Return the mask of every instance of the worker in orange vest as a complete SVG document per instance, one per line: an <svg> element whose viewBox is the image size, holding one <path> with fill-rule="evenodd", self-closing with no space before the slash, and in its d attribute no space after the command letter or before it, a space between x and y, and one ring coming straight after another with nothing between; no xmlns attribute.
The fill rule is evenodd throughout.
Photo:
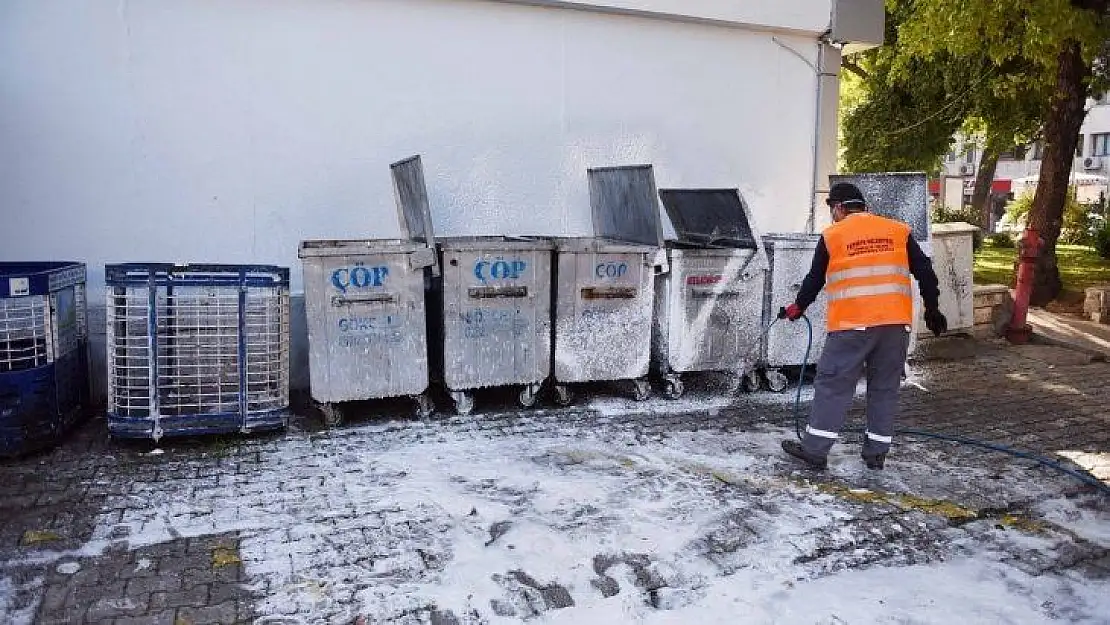
<svg viewBox="0 0 1110 625"><path fill-rule="evenodd" d="M867 386L866 430L861 455L868 469L882 469L892 441L901 377L905 364L913 317L912 276L917 279L925 310L924 317L928 329L938 337L947 330L947 320L939 310L938 279L928 258L911 235L911 229L906 223L870 214L860 189L849 183L834 183L826 201L831 210L834 223L826 229L818 243L811 267L793 304L781 309L778 317L798 320L824 287L828 297L827 340L816 370L815 393L803 441L787 440L781 444L786 453L817 470L827 467L827 456L845 422L857 383L866 368Z"/></svg>

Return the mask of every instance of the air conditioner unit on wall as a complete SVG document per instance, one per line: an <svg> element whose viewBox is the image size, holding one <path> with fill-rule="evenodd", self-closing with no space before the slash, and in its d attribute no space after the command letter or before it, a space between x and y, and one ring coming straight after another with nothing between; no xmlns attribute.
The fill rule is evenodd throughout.
<svg viewBox="0 0 1110 625"><path fill-rule="evenodd" d="M960 165L959 171L961 175L973 175L977 172L974 164L969 163Z"/></svg>
<svg viewBox="0 0 1110 625"><path fill-rule="evenodd" d="M1094 157L1087 157L1083 159L1083 167L1088 170L1101 168L1102 163L1100 158Z"/></svg>

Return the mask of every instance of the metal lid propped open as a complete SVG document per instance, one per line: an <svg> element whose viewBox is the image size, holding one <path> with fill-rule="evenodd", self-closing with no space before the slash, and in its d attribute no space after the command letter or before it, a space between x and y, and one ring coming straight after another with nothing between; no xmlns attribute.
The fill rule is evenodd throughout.
<svg viewBox="0 0 1110 625"><path fill-rule="evenodd" d="M593 168L587 170L595 236L613 240L659 247L663 247L663 231L658 205L652 165L626 166Z"/></svg>
<svg viewBox="0 0 1110 625"><path fill-rule="evenodd" d="M405 237L410 240L424 244L429 248L435 248L435 238L421 158L418 154L392 164L391 168L400 225ZM438 263L433 263L432 268L433 275L439 275Z"/></svg>
<svg viewBox="0 0 1110 625"><path fill-rule="evenodd" d="M659 196L676 232L678 242L703 247L714 247L748 249L760 249L760 239L753 227L748 207L737 189L664 189L659 191Z"/></svg>

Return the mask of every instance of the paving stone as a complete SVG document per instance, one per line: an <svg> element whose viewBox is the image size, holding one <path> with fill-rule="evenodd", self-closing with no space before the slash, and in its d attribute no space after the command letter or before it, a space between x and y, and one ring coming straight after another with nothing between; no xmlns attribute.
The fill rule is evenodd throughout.
<svg viewBox="0 0 1110 625"><path fill-rule="evenodd" d="M181 574L172 572L164 572L154 576L132 577L127 583L126 591L128 595L135 594L148 594L156 592L167 593L174 593L183 590L183 582Z"/></svg>
<svg viewBox="0 0 1110 625"><path fill-rule="evenodd" d="M220 604L230 600L237 600L249 598L249 591L238 584L234 583L214 583L209 586L209 603L214 604Z"/></svg>
<svg viewBox="0 0 1110 625"><path fill-rule="evenodd" d="M208 603L209 589L207 585L197 585L186 590L172 593L156 592L150 595L150 609L155 610L161 610L166 608L187 607L203 607Z"/></svg>
<svg viewBox="0 0 1110 625"><path fill-rule="evenodd" d="M110 620L122 616L128 616L140 614L146 610L149 598L145 595L129 595L122 596L103 597L94 601L89 607L86 613L86 621Z"/></svg>
<svg viewBox="0 0 1110 625"><path fill-rule="evenodd" d="M171 609L151 614L136 616L119 617L115 619L113 625L176 625L175 620L176 610Z"/></svg>
<svg viewBox="0 0 1110 625"><path fill-rule="evenodd" d="M221 604L200 608L182 608L178 610L177 617L180 625L232 625L238 621L238 611L235 602L226 602Z"/></svg>
<svg viewBox="0 0 1110 625"><path fill-rule="evenodd" d="M0 563L28 554L17 545L25 529L51 530L65 539L44 545L36 553L85 544L95 526L128 528L145 507L169 486L184 492L189 506L215 514L228 510L253 515L276 511L306 516L344 537L322 550L311 535L289 535L305 544L285 545L305 572L366 563L366 555L352 552L349 546L423 530L396 523L397 514L366 506L335 506L331 501L347 499L341 483L311 473L311 467L323 467L322 459L350 457L351 479L398 480L361 461L366 452L343 432L315 434L306 427L272 439L233 439L217 451L210 445L181 444L170 454L149 457L142 448L108 443L103 418L94 418L46 457L0 464ZM1015 349L999 344L960 341L954 354L937 352L923 364L925 392L907 387L902 393L899 425L951 432L1044 453L1062 449L1104 451L1110 439L1110 417L1105 409L1105 389L1110 387L1110 365L1058 350ZM159 623L186 611L191 618L249 622L255 614L243 566L212 567L212 550L221 545L239 549L236 534L176 540L131 551L121 542L102 557L81 559L81 570L71 576L58 573L53 562L37 572L44 580L36 623L80 623L83 618ZM691 430L743 432L765 422L789 425L790 404L753 411L743 406L708 412L602 415L580 409L482 415L482 419L449 417L436 425L479 436L564 434L629 436L629 441L663 441ZM1043 558L1028 557L1031 574L1057 575L1061 570L1096 581L1110 576L1110 556L1093 559L1091 552L1064 546ZM369 561L396 561L407 574L424 575L424 566L442 556L442 550L424 546L425 558L382 550ZM1004 479L1014 467L1032 466L994 453L975 456L983 471ZM427 440L428 429L373 422L402 444ZM534 587L550 608L569 603L570 595L553 581ZM867 505L860 505L858 518L872 524L891 518L890 506ZM664 582L645 563L632 567L645 590ZM266 472L267 457L277 453L298 470L276 475ZM617 582L600 571L593 583L602 594L618 593ZM113 610L126 612L119 600L145 605L146 613L112 617ZM949 530L946 521L927 516L925 534ZM928 441L924 447L957 455L960 447ZM945 487L972 501L974 485ZM861 423L864 403L856 400L850 422ZM910 539L884 533L883 540L897 545ZM916 520L902 512L899 522L912 527ZM151 517L148 527L160 528L167 520ZM846 445L858 445L857 435L845 436ZM169 519L190 522L195 513ZM1028 473L1056 478L1045 469ZM490 535L498 546L507 537Z"/></svg>

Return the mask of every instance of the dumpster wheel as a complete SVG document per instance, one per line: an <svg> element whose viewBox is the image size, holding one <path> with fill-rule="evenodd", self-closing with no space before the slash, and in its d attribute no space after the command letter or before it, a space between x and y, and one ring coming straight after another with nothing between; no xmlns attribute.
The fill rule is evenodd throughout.
<svg viewBox="0 0 1110 625"><path fill-rule="evenodd" d="M573 394L567 385L561 384L557 384L554 388L556 404L563 407L569 406L573 402L574 398Z"/></svg>
<svg viewBox="0 0 1110 625"><path fill-rule="evenodd" d="M336 404L332 403L320 403L319 408L322 415L325 426L330 428L340 426L343 422L344 418L342 412Z"/></svg>
<svg viewBox="0 0 1110 625"><path fill-rule="evenodd" d="M758 372L753 370L745 373L741 379L741 388L744 393L752 393L760 390L762 383L761 377Z"/></svg>
<svg viewBox="0 0 1110 625"><path fill-rule="evenodd" d="M767 384L767 388L773 392L780 393L786 390L789 385L789 380L782 372L772 369L764 371L764 376Z"/></svg>
<svg viewBox="0 0 1110 625"><path fill-rule="evenodd" d="M456 413L463 416L467 415L473 410L474 404L474 399L472 393L465 391L452 391L450 394L455 406Z"/></svg>
<svg viewBox="0 0 1110 625"><path fill-rule="evenodd" d="M680 398L685 393L684 385L677 375L672 374L672 375L665 378L663 384L663 396L668 399L673 400Z"/></svg>
<svg viewBox="0 0 1110 625"><path fill-rule="evenodd" d="M435 411L434 403L427 393L421 393L412 397L416 404L416 416L421 419L427 419L433 415Z"/></svg>
<svg viewBox="0 0 1110 625"><path fill-rule="evenodd" d="M518 401L521 406L527 408L533 407L536 403L537 398L540 385L530 385L522 389L518 396Z"/></svg>
<svg viewBox="0 0 1110 625"><path fill-rule="evenodd" d="M640 402L648 400L651 396L651 388L649 380L646 378L640 378L632 380L633 388L633 397L635 401Z"/></svg>

